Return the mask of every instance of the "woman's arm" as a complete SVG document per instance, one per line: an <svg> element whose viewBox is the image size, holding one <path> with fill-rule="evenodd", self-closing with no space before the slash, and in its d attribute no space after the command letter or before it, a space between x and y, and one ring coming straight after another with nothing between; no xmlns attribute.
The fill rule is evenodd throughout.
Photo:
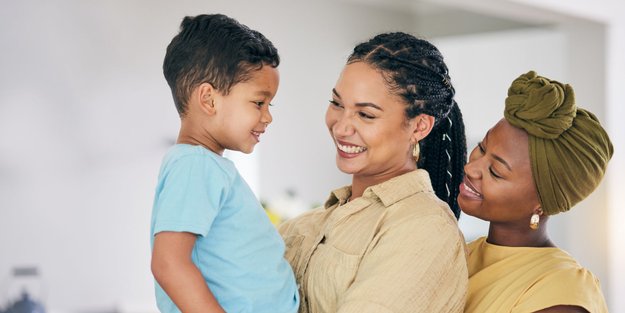
<svg viewBox="0 0 625 313"><path fill-rule="evenodd" d="M186 313L205 312L225 313L217 301L207 285L200 271L191 260L191 253L196 240L196 235L188 232L161 232L155 235L151 266L152 272L156 280L163 289L181 311Z"/></svg>
<svg viewBox="0 0 625 313"><path fill-rule="evenodd" d="M535 312L536 313L589 313L588 311L581 307L577 306L572 306L558 305Z"/></svg>

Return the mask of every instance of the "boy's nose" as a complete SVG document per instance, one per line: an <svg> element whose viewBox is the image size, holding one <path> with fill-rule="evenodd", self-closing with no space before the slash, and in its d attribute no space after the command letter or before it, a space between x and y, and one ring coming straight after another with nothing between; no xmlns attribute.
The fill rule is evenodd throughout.
<svg viewBox="0 0 625 313"><path fill-rule="evenodd" d="M269 110L265 110L267 111L264 111L261 118L261 122L266 125L269 125L273 120L271 113L270 114Z"/></svg>

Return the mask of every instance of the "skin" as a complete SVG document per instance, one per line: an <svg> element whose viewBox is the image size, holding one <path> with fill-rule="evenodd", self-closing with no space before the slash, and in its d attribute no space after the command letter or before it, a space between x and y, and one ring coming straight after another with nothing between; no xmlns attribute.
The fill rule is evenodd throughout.
<svg viewBox="0 0 625 313"><path fill-rule="evenodd" d="M156 280L176 305L183 312L225 312L216 299L207 285L200 271L191 260L191 252L196 240L196 235L185 232L161 232L155 236L151 267L152 272Z"/></svg>
<svg viewBox="0 0 625 313"><path fill-rule="evenodd" d="M272 117L269 111L269 104L277 92L279 81L278 70L269 66L264 66L259 70L252 73L249 80L234 85L228 94L219 92L210 84L204 83L195 88L188 101L187 111L181 121L181 128L177 143L182 144L201 145L221 156L226 148L251 154L261 135L272 121ZM197 266L192 262L191 255L197 238L195 234L184 232L161 232L155 235L151 267L154 277L182 312L225 312L215 298Z"/></svg>
<svg viewBox="0 0 625 313"><path fill-rule="evenodd" d="M384 78L380 72L364 62L355 62L345 66L333 90L332 99L326 113L326 124L337 148L336 165L344 173L352 174L352 199L362 196L365 189L416 169L416 165L412 155L412 147L430 133L434 123L434 117L423 114L408 120L405 114L406 105L400 97L391 93Z"/></svg>
<svg viewBox="0 0 625 313"><path fill-rule="evenodd" d="M483 140L474 148L469 157L469 161L465 166L465 181L461 184L458 199L459 206L464 213L490 222L487 242L501 246L524 247L556 247L547 235L547 226L548 216L544 215L541 209L537 190L533 180L529 154L529 140L526 132L513 126L505 119L501 119L494 127L489 130ZM571 312L588 312L582 308L577 306L555 306L539 311L546 313ZM539 229L534 230L529 227L530 217L535 213L540 215Z"/></svg>
<svg viewBox="0 0 625 313"><path fill-rule="evenodd" d="M181 128L177 142L195 145L201 145L218 154L222 155L225 149L250 153L259 141L258 134L262 134L273 120L269 110L270 102L276 94L279 82L279 73L277 69L269 66L264 66L259 70L252 72L249 80L234 85L228 94L223 93L215 89L208 83L201 84L193 91L188 102L187 112L181 121Z"/></svg>

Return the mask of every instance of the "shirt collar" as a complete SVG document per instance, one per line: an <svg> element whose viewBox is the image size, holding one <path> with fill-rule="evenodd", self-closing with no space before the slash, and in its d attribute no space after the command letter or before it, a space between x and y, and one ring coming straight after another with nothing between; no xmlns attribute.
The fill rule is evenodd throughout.
<svg viewBox="0 0 625 313"><path fill-rule="evenodd" d="M368 187L364 192L363 197L368 198L379 198L385 207L387 207L414 194L422 192L433 192L433 190L428 172L422 169L416 170L403 174L376 185ZM337 203L345 203L351 194L351 186L346 186L333 190L324 205L325 209L329 208Z"/></svg>
<svg viewBox="0 0 625 313"><path fill-rule="evenodd" d="M327 209L331 207L337 203L342 203L340 204L346 203L351 194L351 184L350 186L346 186L333 190L323 206Z"/></svg>

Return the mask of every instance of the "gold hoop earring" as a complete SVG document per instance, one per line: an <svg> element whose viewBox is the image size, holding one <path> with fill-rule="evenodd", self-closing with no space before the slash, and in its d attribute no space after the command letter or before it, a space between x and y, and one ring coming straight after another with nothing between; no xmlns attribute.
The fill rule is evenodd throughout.
<svg viewBox="0 0 625 313"><path fill-rule="evenodd" d="M416 163L419 159L420 153L420 147L418 141L413 147L412 156Z"/></svg>
<svg viewBox="0 0 625 313"><path fill-rule="evenodd" d="M531 216L530 223L530 228L533 230L535 230L539 228L539 226L540 216L536 213L535 213Z"/></svg>

